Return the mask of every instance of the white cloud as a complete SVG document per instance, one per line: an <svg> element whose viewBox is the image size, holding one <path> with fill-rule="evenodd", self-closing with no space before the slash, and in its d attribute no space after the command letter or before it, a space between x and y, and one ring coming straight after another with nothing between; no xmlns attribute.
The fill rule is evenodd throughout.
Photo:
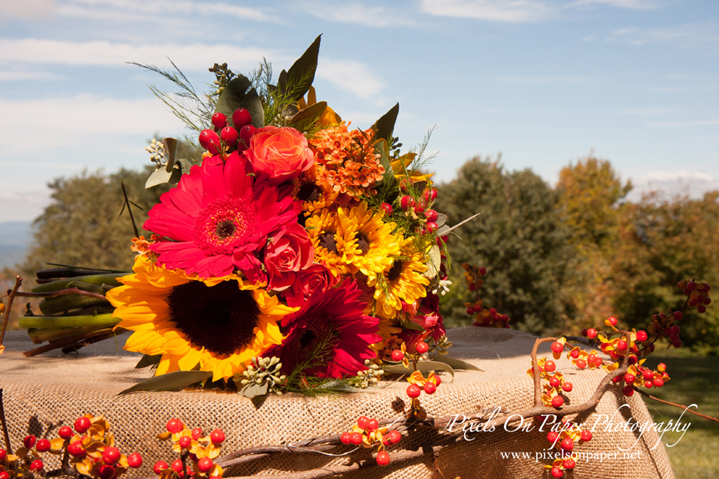
<svg viewBox="0 0 719 479"><path fill-rule="evenodd" d="M650 181L662 182L683 180L686 181L693 181L710 182L715 181L714 177L705 172L685 170L681 169L682 170L668 171L657 171L647 174L643 179Z"/></svg>
<svg viewBox="0 0 719 479"><path fill-rule="evenodd" d="M36 20L54 16L56 5L55 0L0 0L0 21L15 18L27 20Z"/></svg>
<svg viewBox="0 0 719 479"><path fill-rule="evenodd" d="M421 12L437 16L442 16L479 19L483 20L507 22L537 22L545 20L552 16L555 9L546 3L534 0L422 0L421 7Z"/></svg>
<svg viewBox="0 0 719 479"><path fill-rule="evenodd" d="M214 3L185 0L154 0L150 1L132 0L71 0L62 4L58 10L58 15L67 16L112 18L119 12L124 13L131 12L139 19L144 19L155 22L169 15L231 16L241 20L266 21L273 19L258 9L223 3Z"/></svg>
<svg viewBox="0 0 719 479"><path fill-rule="evenodd" d="M597 81L598 78L577 76L568 76L556 75L550 76L534 75L524 76L518 75L516 76L503 76L497 77L498 81L509 83L524 84L545 84L568 83L587 83Z"/></svg>
<svg viewBox="0 0 719 479"><path fill-rule="evenodd" d="M368 66L360 62L351 60L332 60L320 57L317 72L317 77L330 82L341 88L349 91L360 98L366 99L374 96L381 91L384 86L380 79L378 79Z"/></svg>
<svg viewBox="0 0 719 479"><path fill-rule="evenodd" d="M598 5L604 5L619 8L638 10L646 10L659 8L659 4L652 0L578 0L568 5L568 7L580 7Z"/></svg>
<svg viewBox="0 0 719 479"><path fill-rule="evenodd" d="M715 126L719 125L719 120L701 120L697 121L685 121L663 122L648 122L646 125L650 127L667 128L699 127L711 126Z"/></svg>
<svg viewBox="0 0 719 479"><path fill-rule="evenodd" d="M635 187L629 195L629 199L633 201L637 201L641 199L642 195L654 191L662 191L667 198L676 195L687 195L691 197L698 198L710 191L719 190L719 179L703 171L693 171L681 169L669 171L670 170L650 172L649 174L637 176L631 180Z"/></svg>
<svg viewBox="0 0 719 479"><path fill-rule="evenodd" d="M651 44L668 44L680 48L693 49L708 45L715 46L719 41L719 23L709 21L705 22L690 23L660 28L625 28L617 29L604 40L610 42L616 41L635 46L641 46Z"/></svg>
<svg viewBox="0 0 719 479"><path fill-rule="evenodd" d="M278 57L270 51L253 47L241 47L219 44L197 44L181 45L169 43L160 45L120 43L115 43L104 41L76 42L29 38L20 40L0 39L0 61L13 64L24 63L46 64L122 66L129 61L152 64L166 64L168 56L185 71L205 71L208 66L208 59L221 59L237 69L249 69L255 66L261 57Z"/></svg>
<svg viewBox="0 0 719 479"><path fill-rule="evenodd" d="M626 110L620 111L619 113L624 116L660 116L665 115L672 112L674 110L670 108L656 107L651 107L647 108L642 108Z"/></svg>
<svg viewBox="0 0 719 479"><path fill-rule="evenodd" d="M328 21L343 23L350 23L373 27L391 27L405 25L413 25L416 23L404 17L407 14L400 14L396 12L392 12L383 6L372 7L358 3L344 3L332 2L319 4L315 2L313 3L304 5L304 10L309 14Z"/></svg>
<svg viewBox="0 0 719 479"><path fill-rule="evenodd" d="M47 188L33 190L13 191L4 188L0 188L0 209L3 211L2 222L17 221L29 221L40 215L45 207L50 204L51 200L50 195L50 190Z"/></svg>
<svg viewBox="0 0 719 479"><path fill-rule="evenodd" d="M16 70L12 69L10 70L0 70L0 81L36 80L57 80L65 78L64 76L53 73L41 71Z"/></svg>

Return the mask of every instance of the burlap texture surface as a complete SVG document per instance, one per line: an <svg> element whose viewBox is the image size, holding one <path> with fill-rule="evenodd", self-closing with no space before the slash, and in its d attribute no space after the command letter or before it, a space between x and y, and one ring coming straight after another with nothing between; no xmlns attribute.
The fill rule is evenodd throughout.
<svg viewBox="0 0 719 479"><path fill-rule="evenodd" d="M120 396L116 394L149 376L149 371L133 369L139 356L120 350L126 335L88 347L78 355L63 355L58 352L26 359L20 352L33 347L25 333L16 330L5 337L6 352L0 356L0 387L4 389L5 408L12 442L16 448L26 434L56 437L57 428L86 413L103 414L111 423L118 447L125 453L141 452L145 466L135 475L152 476L151 465L157 460L174 460L169 443L154 439L170 417L179 417L190 427L223 428L227 436L223 453L254 446L285 444L311 437L340 433L350 428L360 414L380 419L398 416L394 408L407 402L406 382L392 384L372 394L357 394L314 398L292 395L269 397L257 410L248 399L235 394L206 392L139 393ZM435 395L421 395L422 403L431 417L475 413L482 408L504 407L514 412L531 407L533 400L532 381L526 374L535 337L516 331L469 327L450 330L447 335L454 344L449 355L471 362L485 372L458 371L453 381L446 373ZM500 428L496 431L468 434L469 440L442 449L438 456L360 470L341 477L352 478L390 477L395 478L530 478L551 477L543 466L552 462L535 458L548 447L545 430L507 432ZM614 428L629 420L645 425L652 419L638 394L630 398L611 391L604 396L594 413L575 419L592 427L599 419L592 441L575 449L590 456L589 460L579 459L573 478L633 479L674 478L663 444L654 430L607 432L605 423ZM279 474L353 462L350 457L334 458L312 453L268 457L227 471L226 477L259 474ZM557 367L573 385L569 404L578 404L589 398L605 373L601 371L580 371L562 358ZM415 431L411 440L404 438L390 453L424 444L436 433Z"/></svg>

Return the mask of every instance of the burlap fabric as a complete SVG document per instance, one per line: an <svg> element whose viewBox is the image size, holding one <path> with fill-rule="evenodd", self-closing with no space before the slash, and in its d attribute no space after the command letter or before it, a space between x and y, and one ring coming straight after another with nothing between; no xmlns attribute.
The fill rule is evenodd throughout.
<svg viewBox="0 0 719 479"><path fill-rule="evenodd" d="M234 394L206 392L140 393L120 396L116 393L148 377L148 371L133 369L139 357L120 350L125 336L89 347L78 355L51 354L25 359L19 351L33 348L24 332L9 332L5 342L8 349L0 358L0 385L4 390L6 412L12 441L17 446L25 434L56 436L56 428L85 413L104 414L110 422L122 452L141 452L146 463L137 475L151 476L151 465L158 459L174 460L169 443L154 439L170 417L180 417L189 427L224 428L227 436L224 452L260 445L277 445L348 430L360 415L379 418L396 417L395 407L406 400L406 383L392 384L374 393L313 398L291 395L270 398L257 410L248 399ZM447 374L434 396L422 395L422 402L430 416L477 413L478 409L499 406L516 411L532 406L532 381L526 374L535 337L516 331L469 327L450 330L451 355L475 364L485 372L458 371L453 382ZM471 439L443 449L438 456L365 469L342 476L348 478L390 477L395 478L531 478L550 477L544 466L552 461L535 459L547 447L546 432L508 432L500 430L467 435ZM588 460L580 459L572 477L613 479L674 478L669 460L656 432L606 432L604 425L595 429L593 440L575 450L591 455ZM351 464L353 459L328 457L317 454L271 456L227 471L226 477L286 473L335 464ZM652 419L638 394L630 398L609 391L600 402L595 413L576 419L591 426L603 413L613 427L629 420L649 424ZM605 373L601 371L580 371L562 358L557 367L575 385L569 399L573 405L587 400ZM391 452L425 443L434 432L413 433L414 440L403 439ZM619 409L626 402L630 408Z"/></svg>

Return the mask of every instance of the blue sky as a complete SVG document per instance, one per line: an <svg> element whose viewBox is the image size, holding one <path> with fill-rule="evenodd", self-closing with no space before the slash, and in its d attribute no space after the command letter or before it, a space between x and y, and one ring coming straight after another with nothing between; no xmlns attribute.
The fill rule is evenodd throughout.
<svg viewBox="0 0 719 479"><path fill-rule="evenodd" d="M508 169L531 168L553 185L562 167L591 153L611 161L620 174L637 185L636 194L654 187L675 191L687 188L694 195L719 187L719 2L712 0L422 0L387 2L318 1L246 2L187 0L0 0L0 221L32 220L49 201L46 183L56 177L79 174L83 169L113 171L120 167L139 167L150 162L144 148L152 136L182 136L182 126L146 86L173 87L160 78L124 62L134 61L167 67L169 56L201 91L214 77L206 70L215 62L227 62L234 71L249 72L265 56L277 70L288 68L320 32L323 36L316 86L318 95L355 126L367 128L398 100L401 108L396 130L405 146L418 144L429 128L436 127L428 150L439 153L431 167L439 181L450 181L463 162L474 156L501 155Z"/></svg>

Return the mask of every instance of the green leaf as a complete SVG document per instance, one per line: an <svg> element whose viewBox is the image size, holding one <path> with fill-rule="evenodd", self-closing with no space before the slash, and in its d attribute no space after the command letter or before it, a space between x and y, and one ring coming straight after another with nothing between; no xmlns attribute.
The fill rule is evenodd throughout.
<svg viewBox="0 0 719 479"><path fill-rule="evenodd" d="M382 138L387 140L389 142L394 129L394 127L399 111L399 103L394 106L378 120L375 123L372 127L375 131L375 138L378 139Z"/></svg>
<svg viewBox="0 0 719 479"><path fill-rule="evenodd" d="M412 321L404 321L399 325L404 329L413 330L423 332L426 330L418 324Z"/></svg>
<svg viewBox="0 0 719 479"><path fill-rule="evenodd" d="M312 85L317 67L321 36L320 34L303 54L290 68L286 73L284 70L280 73L278 80L278 89L282 95L287 95L287 99L292 102L297 102L304 96Z"/></svg>
<svg viewBox="0 0 719 479"><path fill-rule="evenodd" d="M465 361L458 359L433 353L428 356L433 360L444 363L450 366L455 369L472 370L480 371L485 372L479 368Z"/></svg>
<svg viewBox="0 0 719 479"><path fill-rule="evenodd" d="M140 369L153 366L158 365L161 360L162 355L149 355L145 354L136 365L134 369Z"/></svg>
<svg viewBox="0 0 719 479"><path fill-rule="evenodd" d="M163 145L168 156L168 160L165 168L167 172L172 172L173 167L175 162L175 156L177 144L178 143L176 139L169 137L167 137L162 140Z"/></svg>
<svg viewBox="0 0 719 479"><path fill-rule="evenodd" d="M119 393L121 395L133 392L146 391L172 391L182 389L188 386L205 380L212 377L212 372L208 371L178 371L153 377L143 381Z"/></svg>
<svg viewBox="0 0 719 479"><path fill-rule="evenodd" d="M427 268L423 275L429 279L434 278L437 274L441 265L441 253L439 248L437 244L434 244L429 252L429 256L428 260L426 264Z"/></svg>
<svg viewBox="0 0 719 479"><path fill-rule="evenodd" d="M269 390L269 384L268 382L258 385L257 383L251 382L244 387L241 391L242 395L250 399L255 398L259 396L263 396L267 394Z"/></svg>
<svg viewBox="0 0 719 479"><path fill-rule="evenodd" d="M454 379L454 371L452 367L444 362L434 361L421 361L417 363L417 369L423 373L433 371L441 370L449 372ZM402 363L386 366L381 367L384 371L395 374L410 374L415 371L411 367L406 369Z"/></svg>
<svg viewBox="0 0 719 479"><path fill-rule="evenodd" d="M154 171L148 178L145 185L145 188L148 189L161 184L170 183L174 184L178 183L181 177L182 173L181 168L173 167L171 171L168 172L165 168L159 168Z"/></svg>
<svg viewBox="0 0 719 479"><path fill-rule="evenodd" d="M232 115L236 109L241 108L248 110L252 117L252 125L258 128L264 127L264 111L260 97L251 85L251 81L246 77L242 75L238 75L238 77L229 82L218 99L216 106L215 112L223 113L227 118L229 124L234 127L232 120Z"/></svg>
<svg viewBox="0 0 719 479"><path fill-rule="evenodd" d="M289 125L300 131L307 131L312 125L324 112L327 106L326 102L322 101L314 104L300 111L291 118Z"/></svg>

